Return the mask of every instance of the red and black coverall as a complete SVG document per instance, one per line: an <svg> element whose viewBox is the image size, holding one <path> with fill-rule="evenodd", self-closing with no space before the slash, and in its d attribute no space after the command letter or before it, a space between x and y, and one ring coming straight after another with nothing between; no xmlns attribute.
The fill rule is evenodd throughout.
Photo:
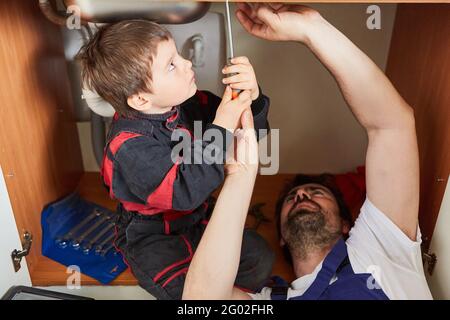
<svg viewBox="0 0 450 320"><path fill-rule="evenodd" d="M209 205L210 195L224 180L224 164L191 163L173 162L171 155L173 146L179 141L171 141L171 135L176 128L186 130L193 136L194 121L201 121L203 133L207 128L214 128L220 131L224 137L231 135L227 130L212 124L221 99L208 91L197 91L196 95L164 114L143 114L136 111L130 116L126 117L115 115L109 132L101 171L104 182L108 189L111 197L119 200L115 243L138 280L140 285L158 299L181 299L186 272L205 227L209 215L212 210ZM271 272L274 256L264 240L255 231L245 230L239 270L236 282L236 286L253 291L259 289ZM268 129L267 117L269 105L269 99L261 93L251 106L254 117L255 129ZM201 144L201 150L214 141L202 141L200 137L193 137L191 147L194 151L194 144ZM223 158L227 147L225 143L218 150Z"/></svg>

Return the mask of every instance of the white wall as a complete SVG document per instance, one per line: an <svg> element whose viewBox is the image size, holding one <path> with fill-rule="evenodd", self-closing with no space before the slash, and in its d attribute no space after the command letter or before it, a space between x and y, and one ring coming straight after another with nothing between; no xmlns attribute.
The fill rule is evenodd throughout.
<svg viewBox="0 0 450 320"><path fill-rule="evenodd" d="M334 80L328 72L306 48L296 43L281 43L264 41L251 36L245 32L234 17L233 27L235 54L248 56L253 64L258 80L264 91L271 99L270 123L272 128L280 128L280 173L314 173L326 171L331 172L340 172L350 170L364 163L367 140L365 133L348 109ZM369 4L315 4L310 6L318 9L324 17L337 27L374 60L381 69L385 69L396 8L395 4L381 4L382 30L367 30L366 25L366 9ZM79 127L85 171L94 171L98 170L92 155L88 125L82 124ZM223 3L213 3L211 10L217 12L225 12ZM235 4L231 4L233 13Z"/></svg>
<svg viewBox="0 0 450 320"><path fill-rule="evenodd" d="M11 255L14 249L22 250L21 241L18 232L6 185L2 169L0 168L0 272L0 298L13 286L23 285L27 286L31 286L31 281L26 260L26 258L23 258L21 264L21 269L17 272L14 271ZM9 173L5 171L6 178L8 177Z"/></svg>

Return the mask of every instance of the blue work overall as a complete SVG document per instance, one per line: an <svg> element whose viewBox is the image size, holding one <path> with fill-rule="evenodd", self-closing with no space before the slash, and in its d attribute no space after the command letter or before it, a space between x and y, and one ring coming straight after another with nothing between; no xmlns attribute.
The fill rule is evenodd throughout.
<svg viewBox="0 0 450 320"><path fill-rule="evenodd" d="M348 257L346 242L341 238L326 257L320 270L316 278L309 288L305 291L303 295L291 297L288 300L387 300L389 299L380 287L375 281L370 273L364 273L356 274L353 270ZM275 284L272 289L271 300L287 300L287 295L288 283L278 277L275 281ZM330 284L331 280L335 275L338 279Z"/></svg>

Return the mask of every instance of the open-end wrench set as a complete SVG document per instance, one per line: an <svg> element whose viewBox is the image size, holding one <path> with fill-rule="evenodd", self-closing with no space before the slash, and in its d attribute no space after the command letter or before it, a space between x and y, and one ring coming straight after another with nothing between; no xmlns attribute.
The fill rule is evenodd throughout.
<svg viewBox="0 0 450 320"><path fill-rule="evenodd" d="M77 223L70 231L63 235L56 238L56 242L60 248L64 248L71 247L76 250L81 250L85 254L95 253L104 256L111 250L113 250L113 255L118 253L114 248L113 244L114 236L114 225L111 214L102 210L95 208L82 220ZM92 249L95 244L95 251Z"/></svg>
<svg viewBox="0 0 450 320"><path fill-rule="evenodd" d="M83 200L78 194L74 193L67 197L46 207L42 214L43 246L42 251L44 255L67 266L72 265L78 266L82 272L104 283L108 283L120 274L126 267L121 254L116 249L114 245L115 235L115 213L96 204Z"/></svg>

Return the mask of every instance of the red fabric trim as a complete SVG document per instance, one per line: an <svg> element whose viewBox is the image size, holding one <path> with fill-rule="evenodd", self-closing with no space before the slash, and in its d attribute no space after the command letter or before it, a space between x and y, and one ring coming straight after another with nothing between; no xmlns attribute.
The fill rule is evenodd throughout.
<svg viewBox="0 0 450 320"><path fill-rule="evenodd" d="M105 153L103 160L102 168L101 173L105 184L109 187L110 191L110 195L111 197L113 192L111 187L112 179L112 172L113 174L112 162L107 156Z"/></svg>
<svg viewBox="0 0 450 320"><path fill-rule="evenodd" d="M191 245L187 239L184 235L181 235L181 236L185 243L188 249L188 251L190 255L191 259L193 255L192 245L191 247Z"/></svg>
<svg viewBox="0 0 450 320"><path fill-rule="evenodd" d="M238 289L247 293L255 293L255 291L239 286L235 284L234 287L238 288Z"/></svg>
<svg viewBox="0 0 450 320"><path fill-rule="evenodd" d="M109 187L109 194L111 198L115 198L112 186L113 172L113 163L108 157L107 153L105 152L104 156L101 170L101 174L103 178L104 183ZM126 132L122 132L113 139L109 144L109 149L113 155L114 155L124 142L129 139L142 135L133 133Z"/></svg>
<svg viewBox="0 0 450 320"><path fill-rule="evenodd" d="M165 274L174 268L182 264L189 262L191 259L191 257L189 257L185 259L171 265L167 267L161 271L154 277L153 281L156 282Z"/></svg>
<svg viewBox="0 0 450 320"><path fill-rule="evenodd" d="M115 111L113 118L113 120L118 120L119 118L119 114L116 112Z"/></svg>
<svg viewBox="0 0 450 320"><path fill-rule="evenodd" d="M205 95L205 93L201 91L197 91L196 94L199 100L201 105L205 105L204 106L208 104L208 97L206 93Z"/></svg>
<svg viewBox="0 0 450 320"><path fill-rule="evenodd" d="M139 136L141 136L141 134L134 133L128 132L121 132L120 134L113 138L113 139L109 144L109 148L112 154L115 155L115 154L122 144L129 139Z"/></svg>
<svg viewBox="0 0 450 320"><path fill-rule="evenodd" d="M200 223L204 225L207 225L209 222L209 220L207 219L202 219ZM206 212L209 206L207 201L206 200L203 204L205 212Z"/></svg>
<svg viewBox="0 0 450 320"><path fill-rule="evenodd" d="M125 201L119 199L122 204L127 211L136 211L144 215L152 215L159 214L163 211L160 208L152 207L145 205L144 205L137 203Z"/></svg>
<svg viewBox="0 0 450 320"><path fill-rule="evenodd" d="M177 173L178 163L174 164L158 187L157 187L155 191L150 194L147 199L147 203L153 207L157 207L161 209L168 209L172 208L173 192L173 185L176 178Z"/></svg>
<svg viewBox="0 0 450 320"><path fill-rule="evenodd" d="M166 235L170 234L170 225L168 221L164 220L164 232Z"/></svg>
<svg viewBox="0 0 450 320"><path fill-rule="evenodd" d="M193 256L193 251L191 245L184 235L181 235L181 236L187 247L190 256L180 261L174 263L165 268L156 275L153 279L154 282L156 282L165 274L174 268L185 263L190 262ZM172 275L168 280L172 278L174 276ZM187 268L188 267L184 268L187 269Z"/></svg>
<svg viewBox="0 0 450 320"><path fill-rule="evenodd" d="M175 278L182 274L186 274L188 270L187 266L186 268L181 269L175 273L164 282L162 286L163 288L168 284Z"/></svg>
<svg viewBox="0 0 450 320"><path fill-rule="evenodd" d="M174 121L178 118L178 113L177 111L165 121L167 122L165 123L170 123Z"/></svg>
<svg viewBox="0 0 450 320"><path fill-rule="evenodd" d="M160 208L147 205L143 205L138 203L124 201L124 200L119 199L122 204L127 211L136 211L144 215L166 214L168 218L170 215L175 215L176 217L180 217L184 215L189 214L193 212L192 210L188 211L177 211L169 209L165 209L163 210ZM168 221L171 221L175 219L167 218Z"/></svg>
<svg viewBox="0 0 450 320"><path fill-rule="evenodd" d="M190 214L195 210L183 211L178 211L172 210L174 211L168 211L163 213L164 222L165 221L170 222L186 215Z"/></svg>

